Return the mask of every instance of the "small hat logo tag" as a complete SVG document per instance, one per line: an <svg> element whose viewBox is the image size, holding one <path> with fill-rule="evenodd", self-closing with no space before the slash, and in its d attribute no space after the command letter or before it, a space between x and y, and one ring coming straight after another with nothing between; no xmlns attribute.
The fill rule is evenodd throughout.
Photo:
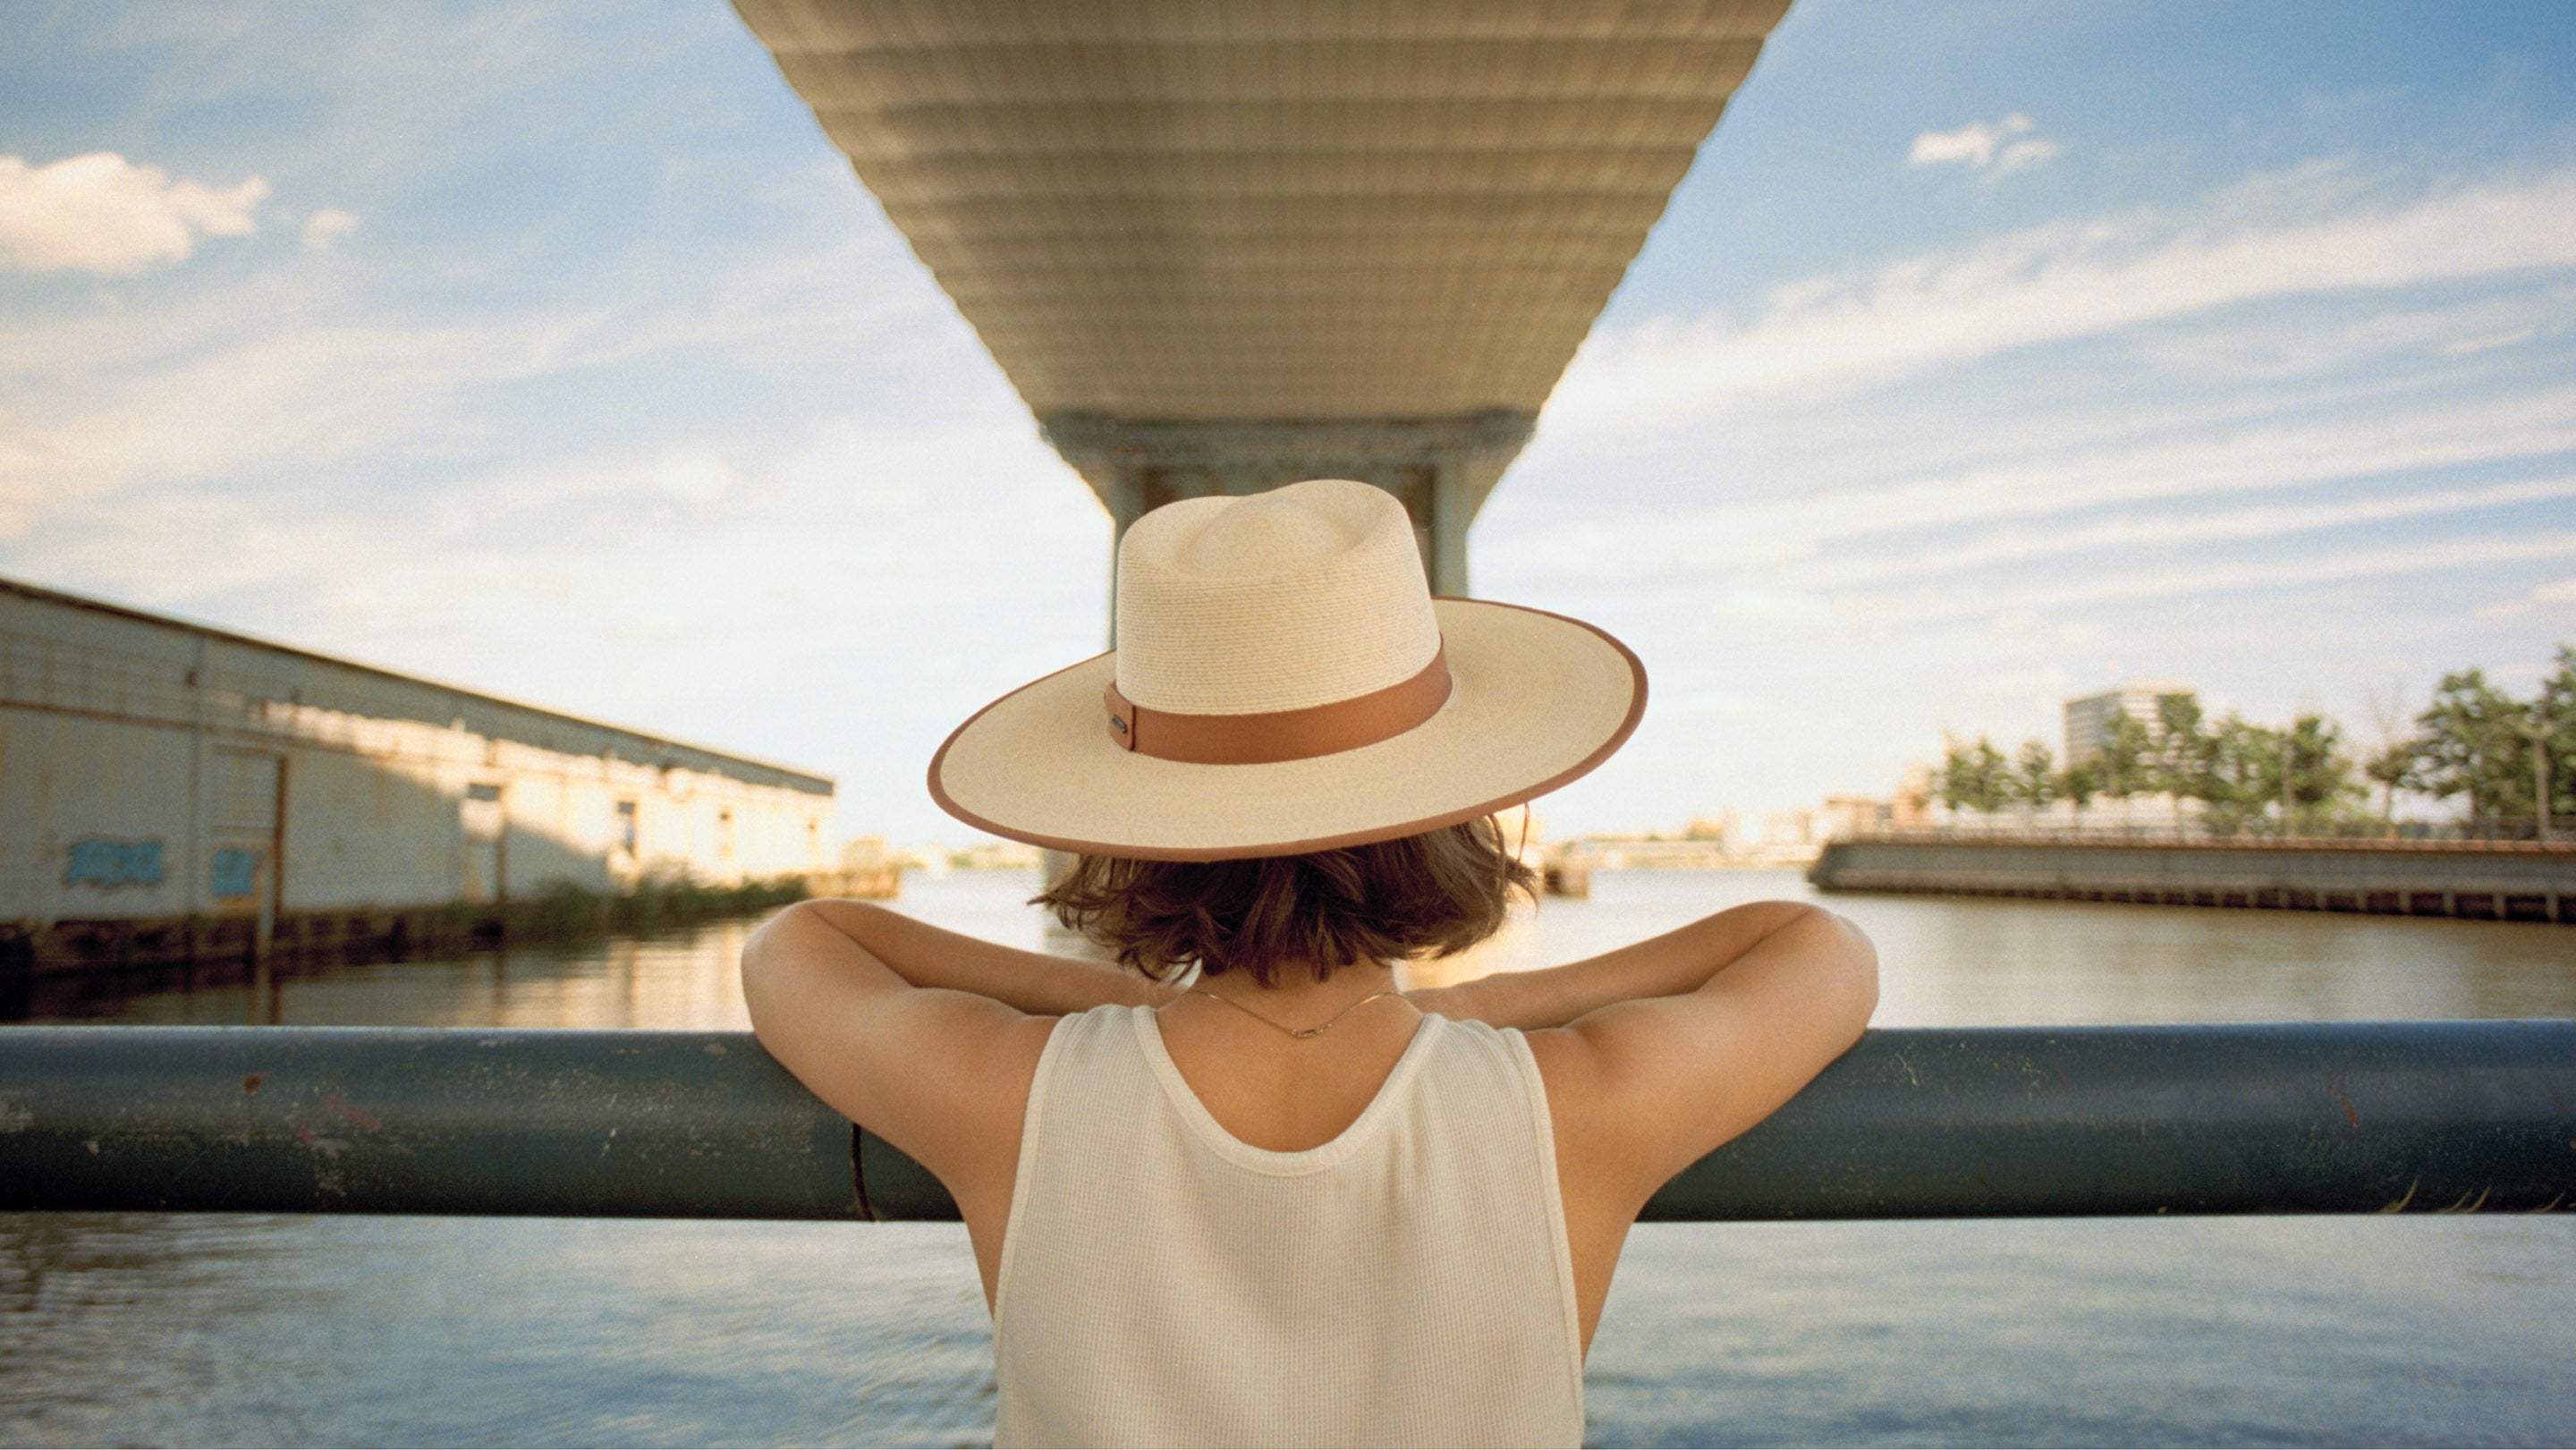
<svg viewBox="0 0 2576 1450"><path fill-rule="evenodd" d="M1135 722L1136 709L1119 693L1114 682L1103 687L1102 700L1112 742L1119 749L1130 752L1136 751Z"/></svg>

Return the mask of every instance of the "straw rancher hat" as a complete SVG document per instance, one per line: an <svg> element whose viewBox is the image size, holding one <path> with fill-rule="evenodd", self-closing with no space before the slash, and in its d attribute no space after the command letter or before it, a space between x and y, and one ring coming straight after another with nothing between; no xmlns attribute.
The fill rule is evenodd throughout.
<svg viewBox="0 0 2576 1450"><path fill-rule="evenodd" d="M1393 839L1492 814L1577 779L1604 761L1633 731L1647 699L1644 667L1622 643L1590 625L1537 610L1429 594L1409 514L1389 492L1351 480L1316 480L1250 496L1189 498L1146 513L1127 530L1118 555L1116 649L1035 681L984 707L950 735L929 766L930 793L949 814L994 835L1070 851L1127 858L1200 861L1296 854Z"/></svg>

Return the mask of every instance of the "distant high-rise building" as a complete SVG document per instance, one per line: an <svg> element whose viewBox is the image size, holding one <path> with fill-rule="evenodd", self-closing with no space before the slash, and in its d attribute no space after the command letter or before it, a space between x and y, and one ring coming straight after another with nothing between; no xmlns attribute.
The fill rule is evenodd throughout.
<svg viewBox="0 0 2576 1450"><path fill-rule="evenodd" d="M2196 688L2179 680L2130 680L2109 691L2063 702L2063 759L2070 766L2084 763L2104 750L2122 717L2137 720L2151 732L2160 731L2162 702L2170 698L2194 699Z"/></svg>

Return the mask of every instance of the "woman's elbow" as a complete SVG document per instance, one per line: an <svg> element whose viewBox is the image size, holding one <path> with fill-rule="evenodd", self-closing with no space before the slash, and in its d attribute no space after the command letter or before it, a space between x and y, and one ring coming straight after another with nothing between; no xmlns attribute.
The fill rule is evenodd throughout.
<svg viewBox="0 0 2576 1450"><path fill-rule="evenodd" d="M786 945L811 915L812 902L795 902L774 915L746 938L739 961L739 979L755 1033L759 1031L765 1008L779 975L791 955Z"/></svg>
<svg viewBox="0 0 2576 1450"><path fill-rule="evenodd" d="M1855 1042L1875 1011L1879 991L1877 949L1860 926L1841 915L1812 903L1779 903L1795 913L1788 926L1795 931L1811 1000L1820 1017L1841 1027Z"/></svg>
<svg viewBox="0 0 2576 1450"><path fill-rule="evenodd" d="M1840 940L1834 956L1835 974L1851 1037L1856 1041L1874 1014L1879 998L1879 963L1875 947L1868 935L1846 917L1817 908L1819 914L1831 924Z"/></svg>

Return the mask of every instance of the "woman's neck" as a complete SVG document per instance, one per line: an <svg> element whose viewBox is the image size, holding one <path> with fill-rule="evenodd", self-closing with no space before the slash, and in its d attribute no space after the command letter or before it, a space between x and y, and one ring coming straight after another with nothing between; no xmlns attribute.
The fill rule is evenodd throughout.
<svg viewBox="0 0 2576 1450"><path fill-rule="evenodd" d="M1229 972L1202 978L1165 1007L1164 1011L1183 1010L1193 998L1214 997L1202 1010L1224 1016L1253 1019L1295 1037L1311 1039L1330 1029L1387 1011L1410 1015L1410 1006L1399 998L1391 965L1365 961L1340 968L1322 981L1305 964L1283 963L1267 987L1245 973Z"/></svg>
<svg viewBox="0 0 2576 1450"><path fill-rule="evenodd" d="M1284 963L1275 968L1267 986L1247 972L1233 971L1201 976L1194 985L1240 1000L1260 1000L1281 1007L1346 1003L1376 993L1396 991L1394 968L1387 963L1359 962L1334 969L1328 978L1321 978L1305 963Z"/></svg>

